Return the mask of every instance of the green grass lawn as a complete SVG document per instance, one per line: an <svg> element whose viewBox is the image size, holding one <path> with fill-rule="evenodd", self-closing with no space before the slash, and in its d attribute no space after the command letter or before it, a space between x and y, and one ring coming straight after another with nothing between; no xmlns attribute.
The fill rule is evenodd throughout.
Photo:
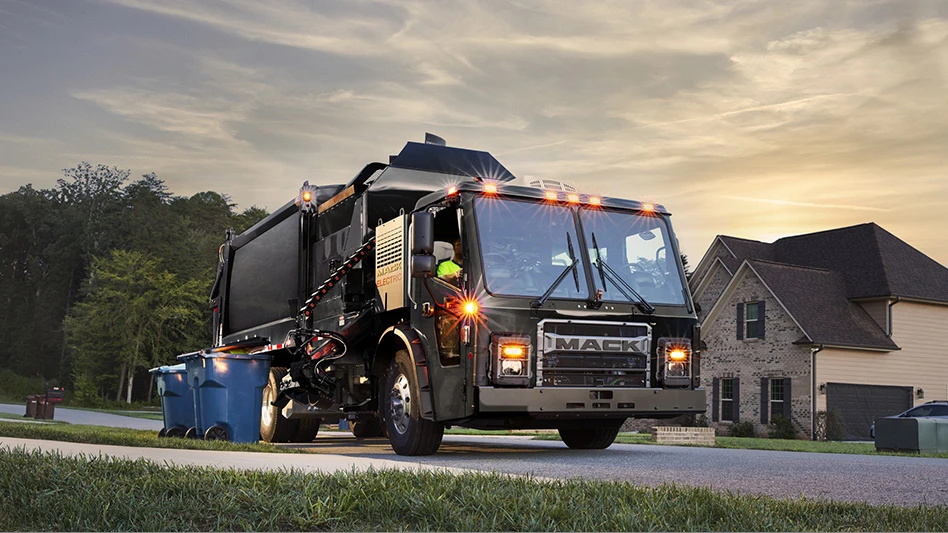
<svg viewBox="0 0 948 533"><path fill-rule="evenodd" d="M214 531L237 530L262 531L336 530L349 531L630 531L653 530L676 531L935 531L948 529L948 508L941 506L906 508L804 500L777 500L762 496L742 496L705 489L666 486L653 488L615 482L553 481L479 473L453 474L438 472L377 471L322 474L222 470L196 467L167 467L143 460L69 458L49 453L9 450L0 452L0 524L3 530L118 531Z"/></svg>
<svg viewBox="0 0 948 533"><path fill-rule="evenodd" d="M141 447L233 451L249 451L275 453L303 453L298 450L270 445L266 443L248 444L239 444L222 441L208 441L178 438L158 438L155 431L100 426L76 425L63 423L55 424L43 424L0 422L0 437L9 437L87 443L96 444Z"/></svg>

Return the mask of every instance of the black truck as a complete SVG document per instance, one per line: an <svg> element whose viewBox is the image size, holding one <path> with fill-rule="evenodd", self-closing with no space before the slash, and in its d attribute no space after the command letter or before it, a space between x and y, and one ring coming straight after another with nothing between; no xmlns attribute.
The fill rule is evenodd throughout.
<svg viewBox="0 0 948 533"><path fill-rule="evenodd" d="M630 417L665 418L705 411L705 391L699 388L699 330L668 212L660 205L586 194L545 179L532 186L514 184L515 177L489 153L449 147L432 135L432 142L409 143L387 163L370 163L345 185L304 185L295 199L240 235L227 233L211 295L214 347L268 353L272 359L270 381L263 394L262 439L272 442L313 441L322 420L348 419L356 437L387 436L396 454L421 455L437 452L446 426L484 429L557 429L568 448L599 449L611 446L623 421ZM447 260L462 268L451 276L437 276Z"/></svg>

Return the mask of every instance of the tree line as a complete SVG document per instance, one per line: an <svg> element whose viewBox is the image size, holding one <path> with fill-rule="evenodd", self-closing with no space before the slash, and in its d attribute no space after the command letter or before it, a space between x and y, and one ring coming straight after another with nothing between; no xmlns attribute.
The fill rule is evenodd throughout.
<svg viewBox="0 0 948 533"><path fill-rule="evenodd" d="M256 206L238 212L225 194L209 191L187 197L174 195L153 172L132 181L129 170L83 162L66 170L53 189L36 189L28 184L0 198L0 366L26 376L38 376L73 389L77 403L94 404L118 400L129 402L151 398L151 382L147 368L175 363L174 355L210 344L208 297L226 228L245 230L268 214Z"/></svg>

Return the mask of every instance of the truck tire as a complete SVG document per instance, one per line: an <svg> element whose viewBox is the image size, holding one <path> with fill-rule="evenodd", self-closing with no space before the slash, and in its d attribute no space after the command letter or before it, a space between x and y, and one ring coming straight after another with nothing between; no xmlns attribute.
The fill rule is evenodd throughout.
<svg viewBox="0 0 948 533"><path fill-rule="evenodd" d="M290 442L301 443L311 443L317 436L322 419L318 418L302 418L295 421L297 422L296 427Z"/></svg>
<svg viewBox="0 0 948 533"><path fill-rule="evenodd" d="M357 439L370 438L374 438L383 436L382 426L378 418L373 416L363 416L350 423L352 433Z"/></svg>
<svg viewBox="0 0 948 533"><path fill-rule="evenodd" d="M269 380L262 393L262 407L260 427L261 439L266 442L277 443L290 442L299 421L285 418L280 409L270 404L277 397L278 386L283 377L287 373L287 369L283 367L273 367L270 371Z"/></svg>
<svg viewBox="0 0 948 533"><path fill-rule="evenodd" d="M443 437L444 425L421 417L421 411L419 386L414 376L411 359L406 350L399 350L385 374L380 400L381 412L392 448L397 454L406 456L429 455L437 452Z"/></svg>
<svg viewBox="0 0 948 533"><path fill-rule="evenodd" d="M611 426L600 426L581 429L559 429L559 434L564 443L571 449L583 449L587 450L608 448L614 441L620 429L621 425L613 425Z"/></svg>

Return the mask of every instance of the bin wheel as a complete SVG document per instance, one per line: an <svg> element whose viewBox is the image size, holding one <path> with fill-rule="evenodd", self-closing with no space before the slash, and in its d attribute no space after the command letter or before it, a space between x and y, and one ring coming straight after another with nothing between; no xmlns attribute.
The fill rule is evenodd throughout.
<svg viewBox="0 0 948 533"><path fill-rule="evenodd" d="M214 425L207 429L204 435L204 440L220 440L229 441L230 437L226 429L220 426Z"/></svg>
<svg viewBox="0 0 948 533"><path fill-rule="evenodd" d="M166 429L164 433L164 437L171 438L181 438L185 436L185 430L179 427L174 427Z"/></svg>
<svg viewBox="0 0 948 533"><path fill-rule="evenodd" d="M197 428L193 426L189 428L188 428L186 432L184 434L184 438L193 439L198 439L198 435Z"/></svg>
<svg viewBox="0 0 948 533"><path fill-rule="evenodd" d="M399 350L385 373L380 405L380 409L393 450L400 455L414 456L434 454L438 449L442 440L444 429L443 424L423 418L421 411L421 392L416 379L412 361L407 351Z"/></svg>
<svg viewBox="0 0 948 533"><path fill-rule="evenodd" d="M166 430L167 429L163 428L158 432L157 437L160 438L164 438L166 435Z"/></svg>
<svg viewBox="0 0 948 533"><path fill-rule="evenodd" d="M270 404L277 396L281 380L287 373L287 369L283 367L271 367L267 385L264 388L262 394L262 407L260 429L261 439L266 442L290 442L293 438L299 422L294 419L288 419L283 416L282 410Z"/></svg>

